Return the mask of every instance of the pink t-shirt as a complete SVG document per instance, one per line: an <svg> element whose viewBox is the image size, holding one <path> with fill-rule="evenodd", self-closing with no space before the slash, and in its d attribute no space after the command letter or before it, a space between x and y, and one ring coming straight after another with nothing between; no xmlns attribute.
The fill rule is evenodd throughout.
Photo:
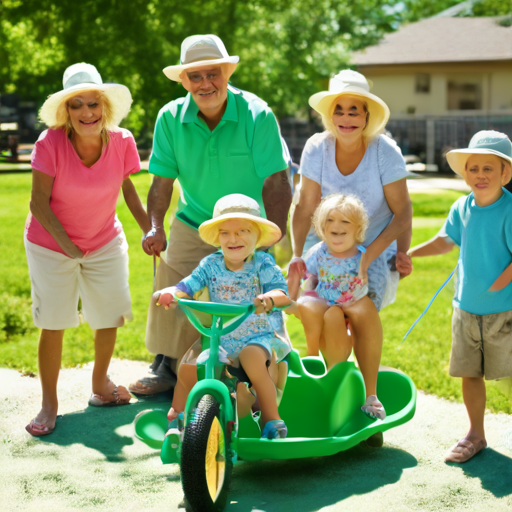
<svg viewBox="0 0 512 512"><path fill-rule="evenodd" d="M71 239L85 254L103 247L122 232L122 224L117 220L115 209L120 190L124 179L140 170L140 161L134 138L128 130L120 129L109 133L109 141L98 161L89 168L83 164L72 145L64 130L49 129L41 133L33 151L31 161L32 168L55 178L50 199L50 207ZM52 236L33 216L29 215L26 226L26 236L30 242L60 253L65 254Z"/></svg>

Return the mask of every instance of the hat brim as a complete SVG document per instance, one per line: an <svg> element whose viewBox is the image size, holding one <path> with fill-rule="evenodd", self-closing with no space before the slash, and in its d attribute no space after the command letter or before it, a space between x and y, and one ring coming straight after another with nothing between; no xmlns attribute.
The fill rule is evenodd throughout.
<svg viewBox="0 0 512 512"><path fill-rule="evenodd" d="M47 98L40 110L39 117L47 126L52 127L57 124L57 110L62 103L81 92L92 90L97 90L103 92L108 99L112 107L113 112L112 121L112 126L106 127L109 129L119 125L122 120L129 113L132 102L132 97L130 91L126 86L119 84L100 84L85 83L76 85L53 94Z"/></svg>
<svg viewBox="0 0 512 512"><path fill-rule="evenodd" d="M203 241L211 245L218 247L218 232L219 224L230 219L243 219L248 220L257 225L260 231L260 237L255 248L264 247L268 247L273 245L280 240L282 234L280 228L274 223L266 219L249 214L241 213L228 213L202 223L198 228L199 234Z"/></svg>
<svg viewBox="0 0 512 512"><path fill-rule="evenodd" d="M450 151L446 155L447 160L450 167L455 173L463 177L467 161L470 156L476 154L488 154L497 156L507 161L512 165L512 158L498 151L490 149L480 148L465 148L463 149L458 149Z"/></svg>
<svg viewBox="0 0 512 512"><path fill-rule="evenodd" d="M370 114L369 122L365 130L365 134L370 137L380 133L382 129L386 126L390 116L390 110L386 103L379 97L354 86L348 86L345 90L338 92L323 91L312 95L309 99L309 105L315 110L323 116L329 118L331 114L330 110L334 101L341 96L351 96L363 99L367 103Z"/></svg>
<svg viewBox="0 0 512 512"><path fill-rule="evenodd" d="M163 69L163 72L170 80L178 82L182 82L180 76L183 71L187 69L203 67L208 66L214 66L224 64L228 64L231 66L230 73L232 74L236 68L239 61L239 56L231 56L226 58L218 59L214 59L199 61L187 64L179 65L169 66Z"/></svg>

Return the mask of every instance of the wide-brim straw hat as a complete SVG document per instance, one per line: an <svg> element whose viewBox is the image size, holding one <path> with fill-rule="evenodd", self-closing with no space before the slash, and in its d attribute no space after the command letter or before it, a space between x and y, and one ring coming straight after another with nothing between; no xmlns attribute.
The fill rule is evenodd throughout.
<svg viewBox="0 0 512 512"><path fill-rule="evenodd" d="M476 133L470 141L468 148L456 149L447 153L446 157L449 165L454 172L462 176L465 170L467 161L470 156L476 154L488 154L497 156L507 161L512 165L512 143L506 134L490 130L485 130Z"/></svg>
<svg viewBox="0 0 512 512"><path fill-rule="evenodd" d="M128 88L124 85L112 83L103 83L101 76L94 65L83 63L78 63L68 67L65 71L63 77L63 90L53 94L47 98L40 110L39 117L47 126L51 127L57 125L57 112L61 104L75 96L79 93L90 90L96 90L100 91L107 97L112 109L112 125L105 128L110 129L116 127L129 112L132 102L132 97Z"/></svg>
<svg viewBox="0 0 512 512"><path fill-rule="evenodd" d="M181 47L180 64L167 67L163 69L164 74L171 80L178 82L182 81L180 77L181 73L187 69L202 67L207 66L227 65L229 69L229 76L233 73L239 61L239 56L229 56L223 42L218 36L211 34L205 35L196 35L188 37L183 41Z"/></svg>
<svg viewBox="0 0 512 512"><path fill-rule="evenodd" d="M377 96L369 92L370 90L370 83L362 74L352 70L343 70L334 77L330 79L328 91L322 91L313 95L309 99L309 103L311 107L322 115L328 118L332 116L332 107L335 100L339 97L344 95L359 98L367 103L369 114L370 112L368 123L364 131L364 135L372 137L381 132L389 120L390 112L389 108L385 102Z"/></svg>
<svg viewBox="0 0 512 512"><path fill-rule="evenodd" d="M281 229L274 223L261 217L261 213L258 203L253 199L242 194L230 194L219 199L215 204L212 219L204 222L199 227L199 236L207 243L214 246L219 246L219 225L223 222L230 219L242 219L250 221L257 225L260 231L260 237L255 247L267 247L276 243L281 237Z"/></svg>

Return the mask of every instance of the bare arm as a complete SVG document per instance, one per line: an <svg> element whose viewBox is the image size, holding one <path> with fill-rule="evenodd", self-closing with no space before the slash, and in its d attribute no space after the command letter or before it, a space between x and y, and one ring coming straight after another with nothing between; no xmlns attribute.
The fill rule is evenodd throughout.
<svg viewBox="0 0 512 512"><path fill-rule="evenodd" d="M441 237L440 235L436 235L435 237L428 241L422 244L416 246L408 251L408 255L412 257L432 256L444 254L450 252L453 248L455 244L447 237Z"/></svg>
<svg viewBox="0 0 512 512"><path fill-rule="evenodd" d="M268 219L278 225L282 232L282 236L286 236L288 215L292 198L291 189L286 172L287 171L283 170L272 175L266 178L263 186L262 197L263 202Z"/></svg>
<svg viewBox="0 0 512 512"><path fill-rule="evenodd" d="M79 258L83 257L83 252L73 243L64 229L61 223L50 208L50 199L54 182L54 178L42 172L33 169L32 174L32 188L30 204L30 210L32 214L51 235L66 254L72 258Z"/></svg>
<svg viewBox="0 0 512 512"><path fill-rule="evenodd" d="M313 214L320 203L321 199L321 186L316 182L302 175L299 200L292 215L291 224L293 247L293 253L295 257L301 257L307 235L311 227L311 219Z"/></svg>
<svg viewBox="0 0 512 512"><path fill-rule="evenodd" d="M152 184L148 193L147 208L148 206L148 215L152 230L148 232L143 242L143 249L147 254L159 256L161 251L165 250L167 244L164 223L164 219L170 204L173 190L174 179L166 178L158 176L154 176Z"/></svg>
<svg viewBox="0 0 512 512"><path fill-rule="evenodd" d="M367 247L367 251L363 255L361 261L361 273L366 277L366 272L370 264L395 240L400 240L401 249L403 250L410 242L412 227L412 205L408 191L405 178L384 186L383 188L385 197L389 207L394 216L390 223L376 239Z"/></svg>
<svg viewBox="0 0 512 512"><path fill-rule="evenodd" d="M143 233L146 233L152 228L147 214L143 206L133 183L129 177L123 181L122 190L124 199L130 211L140 227Z"/></svg>

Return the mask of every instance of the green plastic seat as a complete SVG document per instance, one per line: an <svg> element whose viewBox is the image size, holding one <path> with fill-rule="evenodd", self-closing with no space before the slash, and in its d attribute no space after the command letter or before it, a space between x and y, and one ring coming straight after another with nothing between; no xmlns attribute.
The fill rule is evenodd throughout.
<svg viewBox="0 0 512 512"><path fill-rule="evenodd" d="M247 460L302 458L331 455L350 448L376 434L409 421L414 415L416 403L416 388L409 377L393 369L380 371L378 377L378 395L386 410L387 416L384 420L370 419L359 409L365 400L365 389L362 375L352 362L339 363L327 373L322 357L306 357L301 359L294 349L287 357L288 365L288 375L279 411L288 428L288 438L274 440L262 439L258 423L249 415L239 421L238 437L236 448L239 458ZM239 326L254 310L253 304L220 304L180 299L179 304L191 322L204 337L223 335ZM167 426L166 412L155 410L138 415L135 421L135 436L153 448L161 448ZM206 392L213 393L229 410L231 406L224 384L215 380L201 380L194 388L187 403L187 410ZM164 463L173 461L172 457L162 449L161 458ZM223 416L230 417L235 413L231 410L220 411Z"/></svg>

